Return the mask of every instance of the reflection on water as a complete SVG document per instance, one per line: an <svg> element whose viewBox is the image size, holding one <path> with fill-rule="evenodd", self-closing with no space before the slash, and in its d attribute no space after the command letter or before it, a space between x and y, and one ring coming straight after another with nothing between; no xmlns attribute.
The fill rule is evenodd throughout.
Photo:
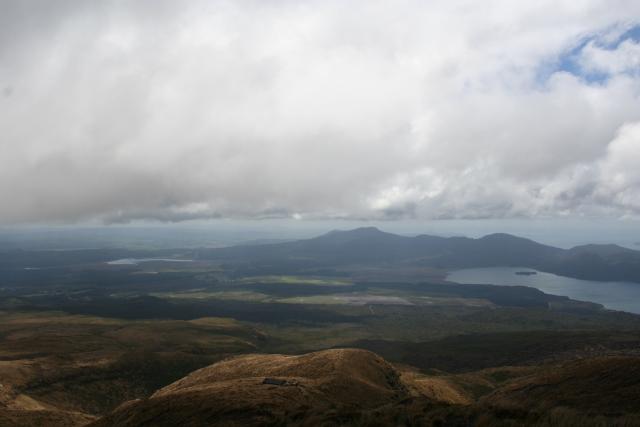
<svg viewBox="0 0 640 427"><path fill-rule="evenodd" d="M609 309L626 311L640 314L640 283L587 281L565 277L539 271L533 275L518 275L517 272L528 271L535 271L527 268L495 267L491 268L465 269L453 271L447 276L447 280L454 282L466 284L522 285L536 288L546 293L557 295L567 296L576 300L588 301L602 304Z"/></svg>

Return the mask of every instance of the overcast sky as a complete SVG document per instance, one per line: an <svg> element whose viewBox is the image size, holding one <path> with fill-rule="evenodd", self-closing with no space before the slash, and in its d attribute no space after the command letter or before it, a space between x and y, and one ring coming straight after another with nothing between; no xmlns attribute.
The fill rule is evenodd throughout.
<svg viewBox="0 0 640 427"><path fill-rule="evenodd" d="M637 0L467 1L158 1L54 1L5 0L0 3L0 224L105 221L288 217L292 218L423 219L554 217L635 218L640 217L640 4Z"/></svg>

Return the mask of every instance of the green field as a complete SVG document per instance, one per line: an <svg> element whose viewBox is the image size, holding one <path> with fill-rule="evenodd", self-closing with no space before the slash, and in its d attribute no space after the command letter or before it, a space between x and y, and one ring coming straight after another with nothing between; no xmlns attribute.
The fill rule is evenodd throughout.
<svg viewBox="0 0 640 427"><path fill-rule="evenodd" d="M354 283L350 280L325 277L305 277L297 276L282 275L278 276L260 276L246 277L235 281L240 284L256 283L275 284L281 284L285 285L290 284L301 284L321 286L350 286Z"/></svg>

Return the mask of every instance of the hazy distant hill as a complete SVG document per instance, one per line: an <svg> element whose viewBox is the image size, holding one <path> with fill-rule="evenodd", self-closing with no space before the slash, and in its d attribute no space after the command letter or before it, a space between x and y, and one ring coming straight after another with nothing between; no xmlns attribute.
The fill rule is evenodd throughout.
<svg viewBox="0 0 640 427"><path fill-rule="evenodd" d="M384 232L371 226L347 231L333 231L315 238L283 243L201 250L197 256L208 259L217 259L233 262L293 269L300 268L335 266L353 264L374 264L387 263L448 268L463 268L509 266L525 267L582 279L640 282L640 252L614 245L584 245L567 250L545 245L523 238L501 233L488 235L478 239L459 237L448 238L425 235L407 237Z"/></svg>
<svg viewBox="0 0 640 427"><path fill-rule="evenodd" d="M286 274L314 270L329 271L335 267L350 265L371 265L397 268L433 267L447 269L508 266L530 268L576 278L606 281L631 281L640 283L640 251L625 248L615 245L586 245L563 249L541 244L531 240L503 233L492 234L476 239L461 237L443 237L424 235L410 237L384 232L371 226L347 231L333 231L317 237L303 240L272 242L257 242L224 248L141 250L113 249L95 249L64 251L3 250L0 259L0 270L17 274L25 269L46 268L104 262L120 258L173 258L211 260L221 261L242 275L269 274Z"/></svg>

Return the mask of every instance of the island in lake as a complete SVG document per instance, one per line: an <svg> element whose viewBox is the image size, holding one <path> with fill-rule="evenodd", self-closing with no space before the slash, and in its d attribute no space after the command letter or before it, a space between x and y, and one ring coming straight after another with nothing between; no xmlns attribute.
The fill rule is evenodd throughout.
<svg viewBox="0 0 640 427"><path fill-rule="evenodd" d="M538 273L535 271L518 271L514 273L517 275L526 276L535 275Z"/></svg>

